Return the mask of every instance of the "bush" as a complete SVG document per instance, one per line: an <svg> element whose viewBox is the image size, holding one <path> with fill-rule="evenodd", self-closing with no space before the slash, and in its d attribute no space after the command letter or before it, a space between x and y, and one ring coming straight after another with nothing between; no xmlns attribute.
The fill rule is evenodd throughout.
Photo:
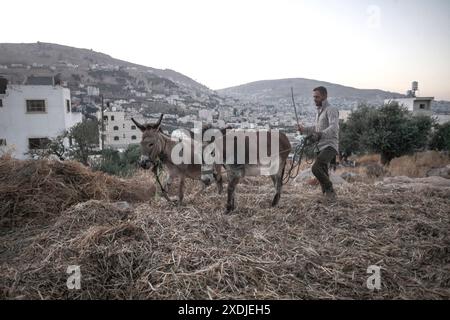
<svg viewBox="0 0 450 320"><path fill-rule="evenodd" d="M444 151L450 151L450 121L441 125L437 124L435 125L433 134L432 135L430 143L430 149L435 150Z"/></svg>
<svg viewBox="0 0 450 320"><path fill-rule="evenodd" d="M411 112L395 103L393 103L377 108L373 108L366 106L361 106L350 115L348 122L341 127L341 150L347 152L355 152L362 153L373 152L381 154L381 164L388 164L393 158L412 153L418 150L422 150L426 148L428 144L428 139L434 121L431 117L422 115L418 116L413 116Z"/></svg>
<svg viewBox="0 0 450 320"><path fill-rule="evenodd" d="M130 176L134 174L138 167L138 163L140 156L140 145L130 145L122 154L119 151L111 149L106 149L102 151L101 156L101 161L93 167L95 171L96 170L104 172L113 175L125 177Z"/></svg>

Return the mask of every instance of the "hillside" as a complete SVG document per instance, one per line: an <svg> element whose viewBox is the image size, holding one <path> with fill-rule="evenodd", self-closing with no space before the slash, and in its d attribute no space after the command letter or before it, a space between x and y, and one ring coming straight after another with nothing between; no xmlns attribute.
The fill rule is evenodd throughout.
<svg viewBox="0 0 450 320"><path fill-rule="evenodd" d="M347 101L347 103L358 102L363 102L376 103L381 102L385 99L403 96L401 94L393 92L389 92L376 89L359 89L332 83L308 79L298 78L290 79L266 80L249 83L233 87L217 90L220 94L244 100L253 101L257 101L268 104L274 104L290 102L291 98L291 87L293 87L296 98L301 99L310 99L312 93L312 89L319 86L324 86L328 89L330 100L337 101Z"/></svg>
<svg viewBox="0 0 450 320"><path fill-rule="evenodd" d="M163 70L140 65L116 59L108 55L91 50L71 47L55 44L38 42L34 43L13 44L5 43L0 44L0 76L6 77L13 83L23 83L29 75L53 75L60 74L63 81L67 82L69 87L72 91L72 95L81 101L86 100L83 96L88 85L98 88L105 97L112 99L134 99L138 101L157 101L176 104L175 99L182 107L196 102L205 107L215 106L220 99L215 92L205 86L178 72L168 69Z"/></svg>

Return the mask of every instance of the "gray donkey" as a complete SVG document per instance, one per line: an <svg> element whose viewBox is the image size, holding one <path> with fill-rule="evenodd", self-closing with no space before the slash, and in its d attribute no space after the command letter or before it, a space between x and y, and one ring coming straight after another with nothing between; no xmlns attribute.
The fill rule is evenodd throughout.
<svg viewBox="0 0 450 320"><path fill-rule="evenodd" d="M171 136L164 133L161 128L163 113L158 120L155 124L140 124L135 119L131 119L134 123L143 133L141 143L141 152L142 156L139 164L144 169L149 169L157 163L157 161L161 161L164 166L168 171L169 176L166 184L171 184L173 177L179 177L180 180L178 192L178 204L181 205L183 201L184 195L185 177L195 180L200 180L203 184L203 190L214 180L216 182L219 194L223 191L222 166L220 165L210 166L207 171L201 164L194 164L194 161L190 162L193 164L174 164L171 159L172 150L177 142L172 140ZM193 139L191 139L193 144Z"/></svg>
<svg viewBox="0 0 450 320"><path fill-rule="evenodd" d="M282 182L287 159L291 150L291 144L284 133L272 131L255 131L252 136L247 136L241 131L232 130L228 128L220 131L220 134L212 142L218 152L217 157L219 161L213 164L215 178L220 190L222 185L221 170L222 164L226 169L228 179L226 212L229 213L235 209L235 189L241 177L247 176L270 175L274 184L276 192L271 205L276 206L279 202L281 194ZM132 118L132 120L143 133L141 144L143 159L141 166L148 169L149 164L159 159L175 174L180 176L179 198L181 203L183 197L185 177L201 181L202 173L202 164L194 164L194 142L192 138L191 149L192 160L190 163L174 164L171 158L173 149L178 142L172 140L170 136L163 133L161 129L161 123L163 116L162 114L157 124L140 124ZM262 156L265 152L272 160L268 167Z"/></svg>

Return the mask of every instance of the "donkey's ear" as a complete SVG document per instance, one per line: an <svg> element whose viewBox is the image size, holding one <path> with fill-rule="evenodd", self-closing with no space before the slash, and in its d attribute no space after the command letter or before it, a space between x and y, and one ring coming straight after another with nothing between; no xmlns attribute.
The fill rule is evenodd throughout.
<svg viewBox="0 0 450 320"><path fill-rule="evenodd" d="M140 124L133 118L131 118L132 122L142 131L145 131L146 129L146 127L145 126Z"/></svg>
<svg viewBox="0 0 450 320"><path fill-rule="evenodd" d="M161 130L161 123L164 115L163 112L160 116L159 120L158 121L155 125L155 127L157 130Z"/></svg>

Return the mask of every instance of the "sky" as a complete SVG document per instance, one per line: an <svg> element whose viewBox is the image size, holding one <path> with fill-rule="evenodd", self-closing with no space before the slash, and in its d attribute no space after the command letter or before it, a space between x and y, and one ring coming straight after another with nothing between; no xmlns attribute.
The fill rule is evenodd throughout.
<svg viewBox="0 0 450 320"><path fill-rule="evenodd" d="M410 86L412 81L419 81L420 96L433 96L439 100L450 100L450 0L224 0L79 0L75 1L39 0L3 0L1 6L1 18L4 29L0 34L0 43L27 43L40 41L91 49L108 54L116 58L156 68L177 70L214 90L260 80L290 78L306 78L326 81L359 88L374 88L404 93Z"/></svg>

